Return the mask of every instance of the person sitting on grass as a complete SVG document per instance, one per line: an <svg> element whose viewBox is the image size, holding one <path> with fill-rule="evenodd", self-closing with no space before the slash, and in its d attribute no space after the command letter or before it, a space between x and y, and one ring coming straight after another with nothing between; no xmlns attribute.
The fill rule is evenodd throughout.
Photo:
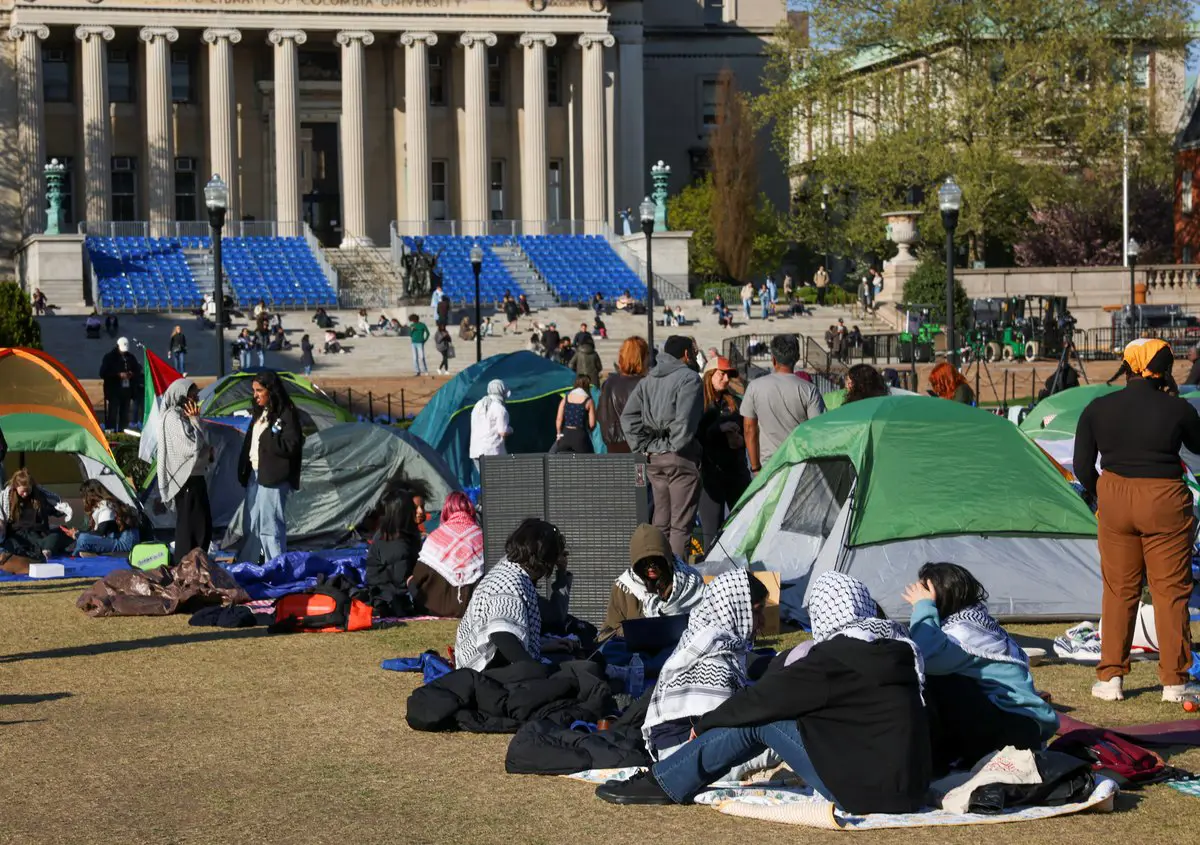
<svg viewBox="0 0 1200 845"><path fill-rule="evenodd" d="M536 584L556 570L565 571L567 562L566 539L553 524L536 518L526 518L510 536L505 545L505 556L479 583L458 628L455 644L456 668L482 671L522 663L541 663L542 616Z"/></svg>
<svg viewBox="0 0 1200 845"><path fill-rule="evenodd" d="M879 617L879 608L863 583L843 573L826 571L812 583L809 607L814 645L801 660L779 659L756 684L741 690L698 720L693 730L695 737L648 771L625 782L608 782L595 790L600 799L617 804L684 804L732 769L772 748L817 794L851 814L915 812L923 806L930 781L929 725L922 697L923 670L920 652L901 625Z"/></svg>
<svg viewBox="0 0 1200 845"><path fill-rule="evenodd" d="M702 601L705 589L701 574L675 556L664 533L653 525L642 524L634 531L630 543L631 566L619 576L612 588L601 637L622 636L622 624L629 619L652 618L687 614Z"/></svg>
<svg viewBox="0 0 1200 845"><path fill-rule="evenodd" d="M403 616L412 613L413 605L409 595L409 583L414 572L421 546L420 528L425 518L423 492L400 487L386 493L382 502L375 534L365 561L367 589L373 609L380 616Z"/></svg>
<svg viewBox="0 0 1200 845"><path fill-rule="evenodd" d="M1052 707L1036 693L1026 654L987 611L988 592L967 569L953 563L928 563L920 569L917 582L908 586L903 595L912 605L910 631L924 658L927 677L926 701L929 706L935 776L942 775L956 763L968 769L986 754L1008 747L1037 750L1058 731L1058 718Z"/></svg>
<svg viewBox="0 0 1200 845"><path fill-rule="evenodd" d="M75 538L75 555L127 555L140 540L139 520L137 514L129 507L120 502L98 481L88 480L82 484L80 489L84 511L89 519L91 531L79 531L63 527L63 532Z"/></svg>
<svg viewBox="0 0 1200 845"><path fill-rule="evenodd" d="M0 493L0 549L26 558L45 559L64 555L72 542L71 536L60 528L50 526L50 518L72 519L71 507L53 493L37 485L27 468L23 467L14 473L8 485Z"/></svg>
<svg viewBox="0 0 1200 845"><path fill-rule="evenodd" d="M440 514L440 523L425 540L408 584L417 611L440 617L461 618L465 613L485 566L483 535L470 500L465 493L453 492L447 496Z"/></svg>
<svg viewBox="0 0 1200 845"><path fill-rule="evenodd" d="M687 742L697 721L747 685L766 668L769 658L760 658L758 672L748 668L747 663L756 633L763 627L763 612L768 596L767 586L744 570L738 569L721 574L707 587L698 606L691 611L688 626L675 649L662 668L652 693L642 731L650 756L656 760L666 759Z"/></svg>

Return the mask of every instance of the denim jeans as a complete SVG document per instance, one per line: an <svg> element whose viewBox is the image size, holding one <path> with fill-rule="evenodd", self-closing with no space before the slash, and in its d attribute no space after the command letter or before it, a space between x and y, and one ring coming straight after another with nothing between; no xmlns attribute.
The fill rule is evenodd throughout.
<svg viewBox="0 0 1200 845"><path fill-rule="evenodd" d="M185 372L185 368L186 352L176 352L171 355L174 369L181 374Z"/></svg>
<svg viewBox="0 0 1200 845"><path fill-rule="evenodd" d="M412 345L413 362L415 374L419 375L423 372L428 373L424 347L425 343L418 343L414 342Z"/></svg>
<svg viewBox="0 0 1200 845"><path fill-rule="evenodd" d="M257 349L258 363L260 368L265 368L265 349L261 347Z"/></svg>
<svg viewBox="0 0 1200 845"><path fill-rule="evenodd" d="M240 353L240 370L249 370L251 366L251 350L247 349L242 349Z"/></svg>
<svg viewBox="0 0 1200 845"><path fill-rule="evenodd" d="M751 319L752 315L752 304L751 300L743 300L743 305L745 313L747 320Z"/></svg>
<svg viewBox="0 0 1200 845"><path fill-rule="evenodd" d="M116 537L103 536L80 531L75 542L75 554L88 553L101 555L118 554L128 554L137 543L140 537L139 532L135 529L128 529Z"/></svg>
<svg viewBox="0 0 1200 845"><path fill-rule="evenodd" d="M813 767L795 720L783 720L763 725L735 728L715 728L684 744L669 757L652 766L651 772L665 792L677 803L686 803L713 781L719 779L734 767L751 760L768 748L774 750L807 785L827 800L837 803Z"/></svg>
<svg viewBox="0 0 1200 845"><path fill-rule="evenodd" d="M269 561L287 552L287 535L285 511L287 499L291 489L287 481L278 487L265 487L258 484L256 472L252 472L246 495L245 509L249 516L249 534L257 538L265 559Z"/></svg>
<svg viewBox="0 0 1200 845"><path fill-rule="evenodd" d="M311 376L312 371L313 367L309 365L305 365L303 369L304 369L304 373L306 378Z"/></svg>

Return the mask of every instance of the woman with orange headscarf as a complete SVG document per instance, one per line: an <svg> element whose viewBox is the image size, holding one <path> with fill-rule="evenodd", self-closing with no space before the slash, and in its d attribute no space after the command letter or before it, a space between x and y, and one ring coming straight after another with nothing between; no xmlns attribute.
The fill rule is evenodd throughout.
<svg viewBox="0 0 1200 845"><path fill-rule="evenodd" d="M1125 389L1094 399L1084 410L1077 425L1073 469L1084 490L1098 502L1099 546L1103 584L1101 656L1092 695L1108 701L1123 700L1123 678L1130 670L1130 650L1144 579L1148 584L1153 602L1163 700L1173 703L1200 692L1200 685L1190 682L1189 670L1192 660L1188 602L1193 588L1191 561L1195 527L1193 500L1183 477L1179 448L1200 451L1200 414L1178 395L1171 372L1174 360L1170 347L1160 339L1138 339L1126 346L1120 371L1128 380ZM1103 475L1096 473L1098 455Z"/></svg>
<svg viewBox="0 0 1200 845"><path fill-rule="evenodd" d="M931 393L937 397L970 405L974 404L975 396L963 375L949 362L944 361L934 367L930 374L930 381Z"/></svg>

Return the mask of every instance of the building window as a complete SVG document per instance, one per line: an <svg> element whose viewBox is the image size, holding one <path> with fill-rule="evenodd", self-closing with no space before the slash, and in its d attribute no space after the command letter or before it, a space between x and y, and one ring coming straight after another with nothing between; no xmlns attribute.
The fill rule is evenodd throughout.
<svg viewBox="0 0 1200 845"><path fill-rule="evenodd" d="M136 101L135 74L135 65L133 57L129 51L122 49L110 49L108 55L108 91L110 102L117 103L131 103Z"/></svg>
<svg viewBox="0 0 1200 845"><path fill-rule="evenodd" d="M562 86L563 68L563 57L561 52L555 50L547 51L547 105L555 107L563 106Z"/></svg>
<svg viewBox="0 0 1200 845"><path fill-rule="evenodd" d="M555 159L549 162L548 173L548 216L551 221L557 221L562 219L562 185L563 161Z"/></svg>
<svg viewBox="0 0 1200 845"><path fill-rule="evenodd" d="M46 49L43 53L43 82L44 98L46 102L70 103L73 97L72 53L68 50L58 49Z"/></svg>
<svg viewBox="0 0 1200 845"><path fill-rule="evenodd" d="M444 57L441 53L431 53L429 55L429 71L428 75L429 85L429 106L446 106L446 94L448 81Z"/></svg>
<svg viewBox="0 0 1200 845"><path fill-rule="evenodd" d="M704 22L707 24L716 24L723 23L725 19L725 0L704 0Z"/></svg>
<svg viewBox="0 0 1200 845"><path fill-rule="evenodd" d="M493 50L488 53L487 62L488 98L489 106L498 107L504 105L504 63L500 52Z"/></svg>
<svg viewBox="0 0 1200 845"><path fill-rule="evenodd" d="M1193 264L1193 248L1189 245L1183 245L1182 250L1181 263L1186 264Z"/></svg>
<svg viewBox="0 0 1200 845"><path fill-rule="evenodd" d="M46 160L47 165L55 159L66 168L61 188L61 197L62 217L60 222L64 227L69 224L74 224L76 220L74 212L74 180L75 176L72 164L72 157L59 155L49 155Z"/></svg>
<svg viewBox="0 0 1200 845"><path fill-rule="evenodd" d="M194 221L198 219L198 183L195 160L191 158L181 157L175 160L174 186L175 190L175 218L179 221Z"/></svg>
<svg viewBox="0 0 1200 845"><path fill-rule="evenodd" d="M1138 88L1149 88L1150 84L1150 57L1147 51L1138 50L1133 53L1132 60L1132 77L1133 85Z"/></svg>
<svg viewBox="0 0 1200 845"><path fill-rule="evenodd" d="M720 97L718 80L713 79L702 80L701 105L701 132L710 131L716 127L718 120L719 103Z"/></svg>
<svg viewBox="0 0 1200 845"><path fill-rule="evenodd" d="M435 220L448 220L448 205L447 201L448 189L448 163L443 160L433 160L431 164L431 217Z"/></svg>
<svg viewBox="0 0 1200 845"><path fill-rule="evenodd" d="M495 220L504 220L504 191L505 161L498 159L493 159L490 165L490 219Z"/></svg>
<svg viewBox="0 0 1200 845"><path fill-rule="evenodd" d="M1185 214L1191 214L1193 210L1193 171L1183 171L1181 178L1181 211Z"/></svg>
<svg viewBox="0 0 1200 845"><path fill-rule="evenodd" d="M191 52L186 50L172 50L171 57L171 71L172 101L176 103L192 103L195 99L193 83L193 56Z"/></svg>
<svg viewBox="0 0 1200 845"><path fill-rule="evenodd" d="M112 190L111 216L113 221L123 222L138 221L136 158L122 157L113 157L111 178Z"/></svg>

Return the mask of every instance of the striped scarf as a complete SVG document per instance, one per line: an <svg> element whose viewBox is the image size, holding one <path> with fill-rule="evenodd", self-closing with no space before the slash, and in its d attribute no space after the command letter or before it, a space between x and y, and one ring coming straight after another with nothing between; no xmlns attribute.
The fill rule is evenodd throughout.
<svg viewBox="0 0 1200 845"><path fill-rule="evenodd" d="M458 628L455 645L456 667L483 671L496 654L496 647L489 641L492 635L508 632L520 640L526 651L536 660L540 660L541 616L537 593L532 578L518 565L504 558L479 583Z"/></svg>

